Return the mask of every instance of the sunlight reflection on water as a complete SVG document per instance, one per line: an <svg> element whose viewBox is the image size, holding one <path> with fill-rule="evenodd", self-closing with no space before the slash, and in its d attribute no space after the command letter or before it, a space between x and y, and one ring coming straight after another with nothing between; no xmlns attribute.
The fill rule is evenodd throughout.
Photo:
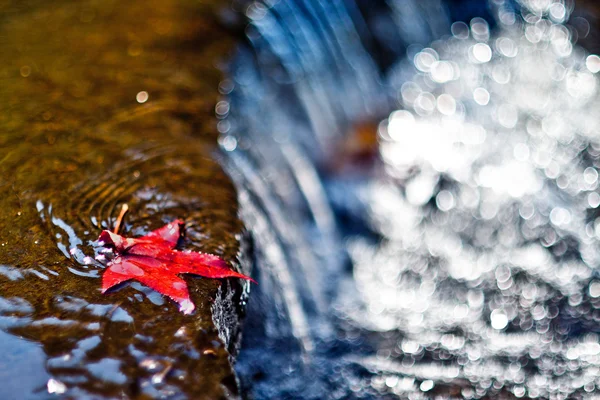
<svg viewBox="0 0 600 400"><path fill-rule="evenodd" d="M496 24L479 17L448 25L443 1L389 1L383 15L373 14L366 29L356 2L274 2L248 10L252 23L247 32L253 49L242 55L231 80L223 81L222 93L232 98L217 105L221 143L240 193L243 217L255 236L261 286L254 291L237 368L244 389L256 398L444 398L589 398L600 383L600 312L597 241L600 237L598 178L600 143L597 128L599 58L575 44L590 32L590 23L576 16L570 26L571 1L531 0L516 7L514 1L492 0ZM395 109L377 128L377 150L382 162L351 176L326 169L343 158L344 127L377 118L392 104ZM371 35L380 35L382 50L398 55L396 64L376 65L376 51L365 51ZM353 266L347 268L340 247L348 250Z"/></svg>
<svg viewBox="0 0 600 400"><path fill-rule="evenodd" d="M349 243L362 304L347 297L346 311L360 325L370 330L395 332L396 342L363 363L383 374L397 373L421 381L421 392L438 384L466 380L460 395L473 399L507 390L517 397L564 398L593 393L600 383L599 309L597 271L600 255L598 248L598 170L600 163L600 139L597 122L598 57L571 43L570 30L561 24L569 15L562 1L528 1L522 15L510 15L498 0L500 26L492 33L483 19L471 20L470 31L462 22L453 25L453 36L421 50L414 56L412 78L406 67L397 71L401 108L380 125L380 150L387 175L371 184L367 196L373 226L385 239L376 247L359 238ZM389 387L397 395L415 393L415 385Z"/></svg>

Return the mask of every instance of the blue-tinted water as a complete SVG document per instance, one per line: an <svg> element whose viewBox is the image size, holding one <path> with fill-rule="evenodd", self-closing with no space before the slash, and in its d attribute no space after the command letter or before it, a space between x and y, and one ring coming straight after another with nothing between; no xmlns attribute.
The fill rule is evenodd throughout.
<svg viewBox="0 0 600 400"><path fill-rule="evenodd" d="M591 398L598 384L600 315L596 215L600 145L596 128L600 61L573 42L585 35L568 22L573 4L549 0L534 0L522 3L449 1L324 2L299 1L255 3L249 7L248 46L242 49L222 90L228 106L219 125L226 163L239 188L242 215L254 235L260 286L250 298L244 341L236 368L249 398L477 398L498 396L542 398ZM347 136L364 124L373 124L374 157L361 165L343 154Z"/></svg>

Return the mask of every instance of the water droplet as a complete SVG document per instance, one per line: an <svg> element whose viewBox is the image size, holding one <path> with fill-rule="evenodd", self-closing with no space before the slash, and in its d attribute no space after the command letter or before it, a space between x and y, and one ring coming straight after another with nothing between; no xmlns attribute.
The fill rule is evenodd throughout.
<svg viewBox="0 0 600 400"><path fill-rule="evenodd" d="M47 389L48 393L53 394L63 394L66 392L67 388L65 384L55 379L52 378L47 381Z"/></svg>
<svg viewBox="0 0 600 400"><path fill-rule="evenodd" d="M467 24L463 22L459 21L460 22L454 22L451 27L451 31L453 36L458 39L467 39L469 36L469 28Z"/></svg>
<svg viewBox="0 0 600 400"><path fill-rule="evenodd" d="M509 321L507 316L504 311L497 309L495 311L494 309L490 315L491 326L495 329L497 330L501 330L503 329L507 326Z"/></svg>
<svg viewBox="0 0 600 400"><path fill-rule="evenodd" d="M590 284L588 291L590 296L594 298L596 298L600 297L600 281L592 281Z"/></svg>
<svg viewBox="0 0 600 400"><path fill-rule="evenodd" d="M596 73L600 72L600 57L597 55L589 55L586 60L586 66L589 71L593 73Z"/></svg>
<svg viewBox="0 0 600 400"><path fill-rule="evenodd" d="M437 107L440 112L441 113L448 116L453 115L456 111L457 106L455 99L450 95L445 93L440 95L437 99Z"/></svg>
<svg viewBox="0 0 600 400"><path fill-rule="evenodd" d="M147 92L145 91L141 91L137 93L136 97L136 101L141 104L146 102L149 98L149 96Z"/></svg>
<svg viewBox="0 0 600 400"><path fill-rule="evenodd" d="M589 193L587 198L588 202L588 205L592 208L598 208L600 205L600 196L598 193L594 192L590 193Z"/></svg>
<svg viewBox="0 0 600 400"><path fill-rule="evenodd" d="M490 94L485 88L479 87L480 88L476 88L473 92L473 97L476 103L483 106L488 104L490 100Z"/></svg>
<svg viewBox="0 0 600 400"><path fill-rule="evenodd" d="M483 43L477 43L471 48L471 52L473 56L475 61L481 63L486 63L490 61L492 57L492 50L487 44Z"/></svg>
<svg viewBox="0 0 600 400"><path fill-rule="evenodd" d="M454 197L451 192L442 189L436 197L436 204L441 211L447 211L451 210L454 206L455 204Z"/></svg>
<svg viewBox="0 0 600 400"><path fill-rule="evenodd" d="M430 391L434 386L434 382L431 380L426 380L422 382L420 386L420 390L424 392Z"/></svg>
<svg viewBox="0 0 600 400"><path fill-rule="evenodd" d="M20 67L20 73L22 77L26 77L30 76L31 72L31 67L27 65Z"/></svg>

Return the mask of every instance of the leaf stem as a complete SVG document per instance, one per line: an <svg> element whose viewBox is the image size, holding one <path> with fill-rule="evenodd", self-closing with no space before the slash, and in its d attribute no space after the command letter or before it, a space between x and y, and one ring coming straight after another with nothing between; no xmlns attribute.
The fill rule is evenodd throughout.
<svg viewBox="0 0 600 400"><path fill-rule="evenodd" d="M118 234L120 228L124 218L125 214L128 212L129 208L127 204L123 204L121 208L121 210L116 222L115 225L113 232L116 234Z"/></svg>

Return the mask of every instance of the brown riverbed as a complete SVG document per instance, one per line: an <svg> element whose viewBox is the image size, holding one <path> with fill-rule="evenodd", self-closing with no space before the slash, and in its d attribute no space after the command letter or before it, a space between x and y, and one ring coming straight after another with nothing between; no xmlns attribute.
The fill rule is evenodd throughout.
<svg viewBox="0 0 600 400"><path fill-rule="evenodd" d="M218 254L238 268L244 239L243 227L237 216L236 192L214 157L217 131L214 111L223 65L233 50L234 40L219 23L219 1L109 1L57 2L0 0L0 266L0 322L1 332L0 398L47 398L49 389L69 397L122 398L187 397L197 399L223 397L237 391L228 351L236 347L239 288L237 282L186 277L198 312L188 318L177 311L176 304L137 284L129 285L109 295L100 294L100 278L104 264L95 260L92 243L103 229L112 227L122 202L130 207L122 233L138 236L177 217L186 219L187 235L182 247Z"/></svg>

